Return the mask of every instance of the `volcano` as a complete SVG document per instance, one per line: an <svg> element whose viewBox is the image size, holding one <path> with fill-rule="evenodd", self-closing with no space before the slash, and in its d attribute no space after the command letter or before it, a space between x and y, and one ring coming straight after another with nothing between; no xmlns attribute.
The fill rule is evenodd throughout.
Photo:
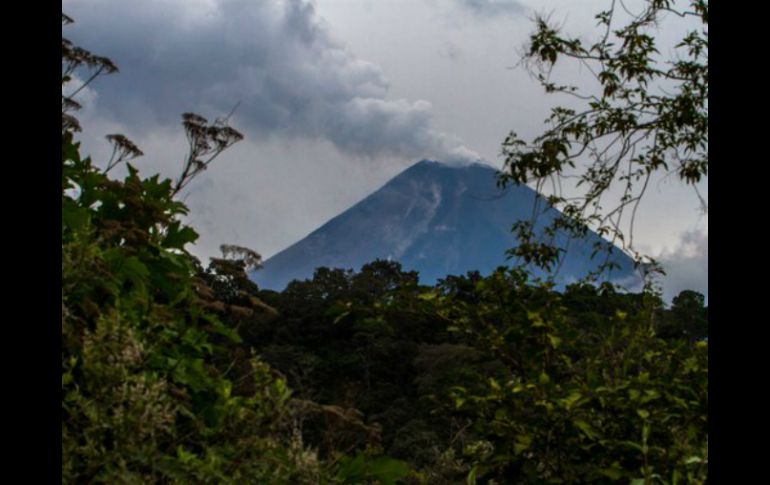
<svg viewBox="0 0 770 485"><path fill-rule="evenodd" d="M379 259L395 260L401 263L404 269L418 271L421 284L434 284L438 279L475 270L485 275L502 265L508 264L505 251L516 246L518 241L510 229L517 220L531 220L535 202L539 202L538 216L535 220L535 231L539 231L560 214L532 189L524 185L499 188L496 182L497 171L489 165L477 163L460 166L452 166L435 161L423 160L403 171L367 197L327 222L304 238L265 261L262 268L252 273L251 278L262 288L282 291L291 280L311 278L316 268L323 267L359 270L363 264ZM632 259L617 248L592 257L596 244L607 242L590 229L584 239L570 239L554 280L559 288L595 270L608 258L619 267L604 273L602 277L605 281L628 284L639 279ZM536 276L545 276L541 269L531 268ZM566 242L568 238L562 233L556 240Z"/></svg>

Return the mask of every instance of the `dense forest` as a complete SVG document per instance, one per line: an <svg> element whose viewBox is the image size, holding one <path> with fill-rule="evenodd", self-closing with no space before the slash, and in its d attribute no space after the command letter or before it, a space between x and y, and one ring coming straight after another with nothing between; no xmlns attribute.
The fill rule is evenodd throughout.
<svg viewBox="0 0 770 485"><path fill-rule="evenodd" d="M192 150L177 181L141 174L129 161L142 152L124 137L112 134L113 159L96 163L80 152L75 99L62 95L62 483L449 484L568 483L706 483L708 474L708 309L701 294L684 290L667 306L653 288L631 294L609 284L575 283L562 291L516 267L502 267L491 274L449 275L434 286L420 285L416 274L391 261L376 260L357 271L319 267L311 280L291 282L283 292L261 290L246 274L260 263L259 255L245 248L223 245L221 257L202 263L187 251L199 235L182 221L187 209L177 196L201 169L242 135L228 126L190 113L183 115L183 126ZM110 61L62 39L62 85L72 82L75 70L90 70L94 76L118 71ZM122 180L109 173L119 163L128 168Z"/></svg>

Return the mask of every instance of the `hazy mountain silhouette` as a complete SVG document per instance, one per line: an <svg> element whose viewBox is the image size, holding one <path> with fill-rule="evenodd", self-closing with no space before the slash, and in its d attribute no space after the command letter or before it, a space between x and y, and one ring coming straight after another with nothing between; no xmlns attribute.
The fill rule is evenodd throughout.
<svg viewBox="0 0 770 485"><path fill-rule="evenodd" d="M326 223L303 239L265 261L264 267L251 275L261 288L281 290L292 280L311 278L316 267L359 269L364 264L379 258L399 261L405 269L418 271L421 283L432 284L449 274L463 274L473 269L485 274L506 263L505 251L518 243L511 231L514 221L532 218L536 192L527 186L515 186L502 190L496 186L496 170L488 165L449 166L438 162L423 160L402 172L366 198ZM585 239L569 241L568 250L555 279L561 285L582 277L605 261L606 255L591 258L595 242L603 240L596 233L590 232ZM621 267L606 275L605 279L631 281L637 279L632 260L619 250L613 250L610 256ZM537 218L537 229L546 225L559 213L550 207Z"/></svg>

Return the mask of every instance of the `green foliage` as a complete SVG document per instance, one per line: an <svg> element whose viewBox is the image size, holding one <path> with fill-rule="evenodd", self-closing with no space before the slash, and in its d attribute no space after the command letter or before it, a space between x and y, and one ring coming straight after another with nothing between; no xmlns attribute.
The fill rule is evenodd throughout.
<svg viewBox="0 0 770 485"><path fill-rule="evenodd" d="M374 459L370 459L364 453L360 453L353 457L345 457L340 462L337 476L341 481L342 484L354 484L377 483L381 485L395 485L398 479L405 477L409 472L409 468L404 462L386 457L382 457Z"/></svg>
<svg viewBox="0 0 770 485"><path fill-rule="evenodd" d="M62 483L319 483L328 473L311 450L305 448L294 428L290 392L285 381L255 356L232 351L241 337L228 324L236 313L231 302L216 301L211 290L197 277L198 263L184 248L197 239L196 231L180 222L188 209L174 198L176 190L171 181L154 176L143 179L131 164L123 180L109 178L108 168L125 161L125 153L137 154L123 137L111 136L121 154L102 171L82 156L72 134L78 122L67 112L77 108L71 98L63 98L62 165ZM76 68L95 68L96 75L112 64L63 40L63 86ZM257 301L251 307L262 308Z"/></svg>
<svg viewBox="0 0 770 485"><path fill-rule="evenodd" d="M279 481L315 482L322 470L315 459L289 431L287 417L290 393L283 380L275 377L266 365L248 356L251 371L241 377L250 380L252 393L233 394L234 383L217 361L227 349L216 342L220 335L237 338L214 313L206 309L195 285L195 261L183 248L195 239L195 232L175 219L186 209L172 198L170 180L160 181L157 176L142 180L132 167L123 181L113 181L79 156L69 133L63 137L62 246L62 388L63 482L85 481L142 483L162 481L192 483L208 481L261 483ZM78 187L77 195L69 195L71 187Z"/></svg>
<svg viewBox="0 0 770 485"><path fill-rule="evenodd" d="M485 278L476 272L446 278L434 287L419 286L417 275L390 261L374 261L357 272L319 267L312 280L292 282L284 292L261 291L246 275L246 270L260 266L261 257L249 249L223 245L223 255L204 267L185 249L198 238L194 229L181 222L188 209L174 196L201 169L195 162L203 152L213 156L235 140L219 120L210 131L204 118L185 116L187 136L221 145L212 152L194 150L177 182L142 176L127 161L142 153L125 137L110 135L116 153L102 171L81 154L73 135L77 125L74 100L62 97L62 483L346 483L397 484L634 482L639 483L704 483L708 472L708 316L702 295L685 290L667 310L653 293L624 294L607 285L576 284L559 294L548 284L532 284L526 272L502 268ZM76 68L115 72L111 63L63 41L63 86ZM127 174L121 181L111 177L110 168L126 162Z"/></svg>
<svg viewBox="0 0 770 485"><path fill-rule="evenodd" d="M618 308L613 315L581 322L581 315L563 306L565 300L547 288L521 284L515 274L497 273L475 287L482 301L498 304L453 305L452 316L460 323L457 328L479 342L475 345L492 349L506 366L505 379L489 379L485 393L473 392L459 386L450 392L455 408L473 418L475 431L493 444L494 450L474 463L474 476L499 483L569 483L611 480L656 479L662 483L685 480L689 483L704 483L707 475L707 403L708 369L707 343L684 339L666 340L655 335L656 321L662 309L661 301L650 295L642 295L633 314L620 310L625 295L595 294L594 301ZM463 318L472 311L472 318Z"/></svg>
<svg viewBox="0 0 770 485"><path fill-rule="evenodd" d="M676 337L694 339L702 339L708 336L708 307L705 306L705 300L704 295L694 291L688 290L684 290L672 300L672 306L669 313L662 323L660 331L662 335L673 338Z"/></svg>
<svg viewBox="0 0 770 485"><path fill-rule="evenodd" d="M193 236L175 217L185 209L170 196L171 184L130 172L122 182L112 181L77 156L77 147L64 138L63 216L62 428L65 481L313 483L324 482L420 483L584 481L656 478L698 483L707 473L707 346L673 332L663 340L654 334L663 321L681 327L704 300L696 294L684 293L668 311L653 296L617 294L611 287L571 286L562 296L546 286L529 286L526 273L501 270L485 278L477 274L448 278L435 288L421 287L395 263L378 262L355 273L321 269L313 280L293 283L284 293L262 292L245 277L245 260L214 259L205 272L185 251L181 235ZM246 351L252 345L297 389L297 398L291 398L286 381ZM380 445L386 454L407 461L415 470L409 473L403 462L365 452ZM67 194L76 185L81 188L78 197Z"/></svg>
<svg viewBox="0 0 770 485"><path fill-rule="evenodd" d="M175 218L185 212L185 207L172 198L170 181L151 177L143 180L132 167L123 181L113 181L79 156L69 134L63 137L62 245L62 388L63 482L84 481L142 483L162 481L185 483L206 482L316 482L322 471L318 462L291 433L287 418L290 393L283 380L274 376L266 365L249 356L243 359L252 369L239 378L250 381L251 394L233 394L234 383L218 362L226 351L221 336L239 338L216 315L207 309L197 290L194 260L183 248L197 236ZM71 187L78 187L77 196L69 195Z"/></svg>
<svg viewBox="0 0 770 485"><path fill-rule="evenodd" d="M390 270L373 272L370 264L358 273L319 269L312 280L294 282L282 293L268 293L279 313L261 342L253 342L265 359L288 376L289 381L302 398L360 410L357 423L338 421L336 426L305 426L303 439L329 457L354 448L363 453L367 446L381 446L385 454L408 462L413 468L404 483L529 483L648 479L669 482L703 482L707 473L707 344L665 329L685 326L693 306L682 302L703 301L688 293L669 311L655 295L618 293L612 286L572 285L560 294L546 284L531 284L526 272L502 269L485 278L476 273L448 278L435 287L416 286L411 277L395 277L400 282L374 296L357 285L370 288L375 274L384 279L373 286L382 288L401 271L396 263L378 262L375 266L390 265ZM380 429L374 436L345 441L353 426Z"/></svg>
<svg viewBox="0 0 770 485"><path fill-rule="evenodd" d="M706 211L707 203L697 192L696 184L708 175L708 2L704 0L647 0L639 13L631 14L622 3L612 2L610 9L595 15L601 32L593 43L564 35L545 18L539 17L522 60L548 93L557 93L576 97L580 106L576 109L560 106L552 109L547 130L529 143L511 132L502 145L507 167L499 180L502 185L535 182L538 192L553 184L554 193L548 201L562 210L564 217L557 218L551 226L551 233L558 228L580 237L588 226L633 252L633 230L636 211L652 176L657 173L675 173L684 183L692 185ZM555 242L534 234L530 221L516 222L516 233L521 243L509 253L550 269L558 261L560 253ZM556 84L551 78L552 69L557 63L566 61L578 64L593 76L594 86L584 91L575 86ZM669 23L681 21L688 31L670 51L671 58L661 58L660 40L655 38L657 26L664 21ZM568 178L576 178L575 193L562 193L562 184L572 183ZM608 207L601 207L616 187L621 196ZM624 25L622 7L631 17Z"/></svg>
<svg viewBox="0 0 770 485"><path fill-rule="evenodd" d="M475 431L494 445L492 452L477 456L467 479L501 483L563 483L609 481L640 483L705 483L708 472L708 391L707 312L702 294L683 292L668 311L648 285L642 295L618 295L611 286L574 285L558 296L546 285L526 285L526 274L500 272L468 289L463 299L452 304L447 315L457 322L452 326L482 348L492 349L507 369L504 380L491 378L484 394L460 387L452 389L450 403L473 419ZM502 145L507 164L499 184L535 182L538 192L550 181L554 183L548 202L563 211L542 234L535 234L533 221L518 221L513 227L520 244L508 253L549 270L558 265L562 250L555 236L565 230L571 237L584 237L588 226L610 239L602 251L617 243L632 252L635 213L654 173L675 173L684 183L692 185L706 210L696 184L708 175L708 1L690 0L683 10L669 0L649 0L637 15L616 2L596 16L602 32L593 43L565 36L545 18L538 18L523 60L547 92L576 96L580 108L554 107L547 121L550 128L529 143L511 132ZM699 24L689 30L672 50L672 59L661 59L655 31L661 21L693 19ZM557 84L550 79L554 65L565 60L580 63L595 79L594 91L583 92L575 86ZM661 271L654 260L634 252L647 271ZM567 196L560 188L569 177L578 180ZM621 196L607 208L601 207L617 188ZM617 7L632 16L624 25Z"/></svg>

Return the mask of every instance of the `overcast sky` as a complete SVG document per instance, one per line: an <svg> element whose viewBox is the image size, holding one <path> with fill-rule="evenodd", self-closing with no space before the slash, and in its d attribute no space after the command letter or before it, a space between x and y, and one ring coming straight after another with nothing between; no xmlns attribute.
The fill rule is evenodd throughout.
<svg viewBox="0 0 770 485"><path fill-rule="evenodd" d="M142 170L174 177L179 171L187 148L179 115L191 111L213 119L239 105L230 121L246 138L226 152L183 193L191 212L190 221L202 236L193 252L202 257L217 255L221 242L250 246L266 258L300 239L386 182L391 177L423 157L456 163L480 159L500 168L500 144L511 129L527 139L541 132L550 107L560 100L548 97L517 63L536 11L549 13L570 32L590 40L596 36L594 14L608 2L592 0L158 0L150 1L64 0L62 9L77 23L63 28L63 34L76 44L114 60L121 72L98 79L80 98L83 148L97 160L106 160L111 150L103 135L123 132L146 153L134 163ZM689 288L707 293L708 217L699 213L695 193L671 177L653 183L643 204L635 235L639 249L661 258L669 267L666 294ZM663 23L659 35L670 44L682 31ZM556 73L577 83L586 76L573 66ZM699 188L707 198L707 183Z"/></svg>

